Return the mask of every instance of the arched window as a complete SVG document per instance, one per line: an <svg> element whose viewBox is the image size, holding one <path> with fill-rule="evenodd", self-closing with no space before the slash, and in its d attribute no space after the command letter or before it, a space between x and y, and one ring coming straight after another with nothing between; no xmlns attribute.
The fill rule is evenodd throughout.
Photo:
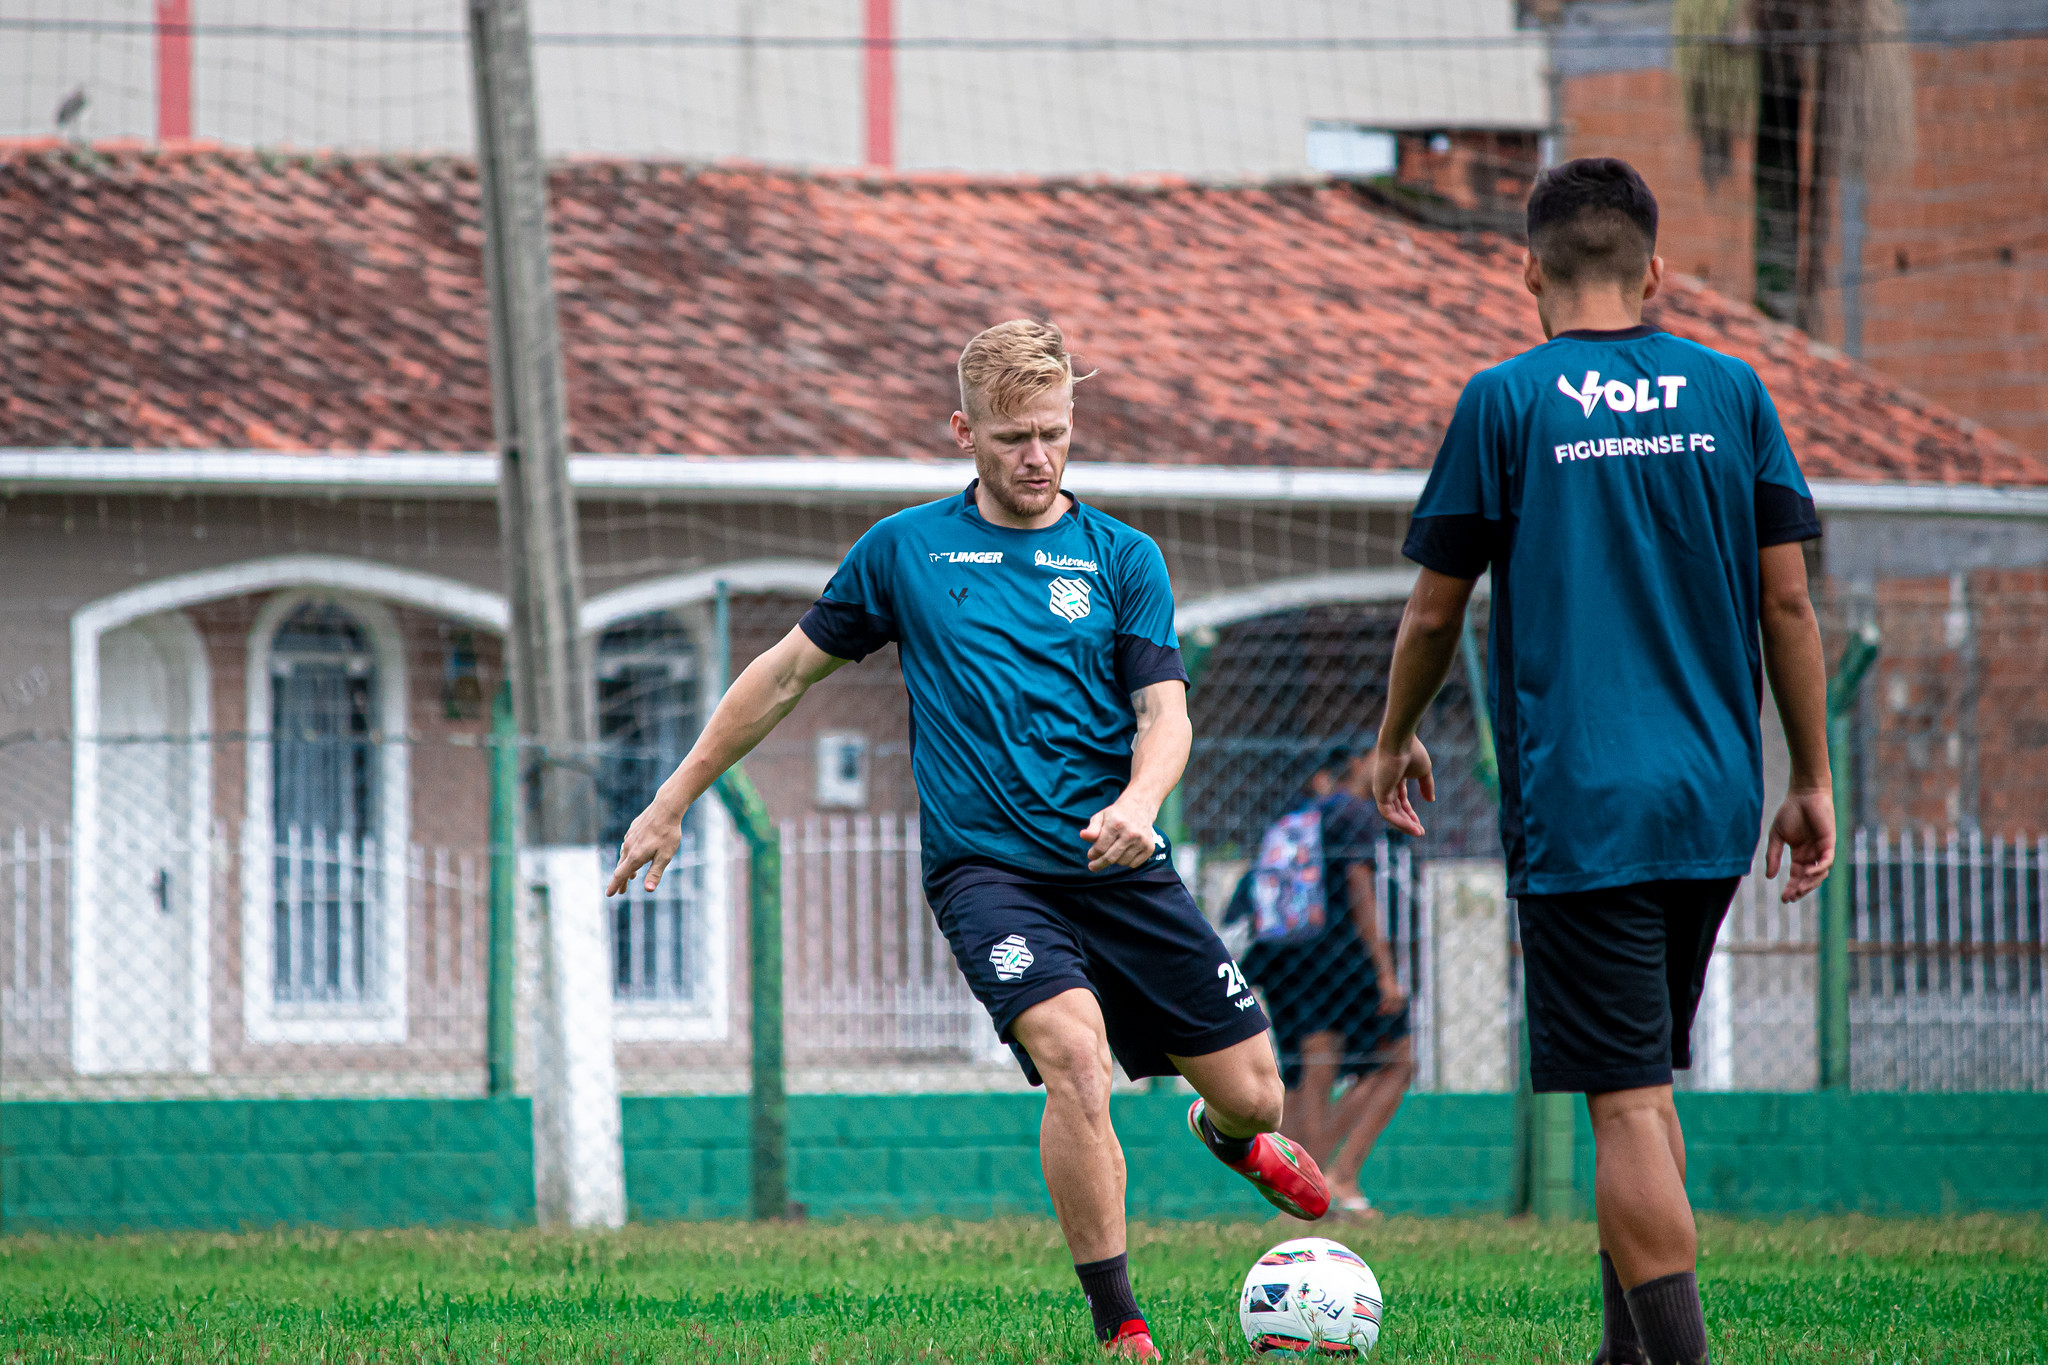
<svg viewBox="0 0 2048 1365"><path fill-rule="evenodd" d="M280 1004L356 1003L378 998L380 868L378 804L383 736L377 730L379 678L374 654L365 628L345 608L331 602L312 600L299 605L279 624L271 641L271 827L273 843L273 993Z"/></svg>
<svg viewBox="0 0 2048 1365"><path fill-rule="evenodd" d="M694 742L701 724L699 702L701 687L697 648L683 622L664 612L625 621L600 636L596 653L599 733L605 747L600 776L603 846L615 852L628 827ZM624 897L612 901L613 992L620 1001L701 1004L712 985L706 909L705 818L701 805L685 818L680 848L656 892L648 893L637 878Z"/></svg>

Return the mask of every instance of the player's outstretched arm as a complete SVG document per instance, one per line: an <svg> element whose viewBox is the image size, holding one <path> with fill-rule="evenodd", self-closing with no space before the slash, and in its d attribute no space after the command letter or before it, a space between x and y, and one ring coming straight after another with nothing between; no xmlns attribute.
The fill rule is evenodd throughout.
<svg viewBox="0 0 2048 1365"><path fill-rule="evenodd" d="M754 660L730 686L688 754L629 828L615 869L607 885L607 895L623 894L635 873L647 866L645 888L653 891L680 844L680 824L685 813L720 775L755 747L796 705L810 686L848 662L823 652L800 628L793 628L782 640Z"/></svg>
<svg viewBox="0 0 2048 1365"><path fill-rule="evenodd" d="M1159 807L1183 773L1191 746L1192 732L1186 709L1186 683L1171 679L1140 688L1130 694L1136 721L1130 782L1114 803L1093 815L1079 836L1089 843L1089 869L1096 872L1113 865L1141 868L1155 856L1154 828Z"/></svg>
<svg viewBox="0 0 2048 1365"><path fill-rule="evenodd" d="M1391 663L1387 703L1371 762L1373 797L1383 817L1392 826L1416 837L1425 831L1408 794L1407 783L1414 779L1424 802L1435 800L1431 758L1415 733L1426 710L1441 687L1455 659L1466 607L1476 580L1454 577L1423 567L1404 610Z"/></svg>
<svg viewBox="0 0 2048 1365"><path fill-rule="evenodd" d="M1764 661L1788 743L1792 774L1788 792L1772 822L1767 845L1766 874L1776 876L1785 850L1791 851L1791 869L1780 898L1786 902L1797 900L1817 887L1832 865L1836 842L1831 774L1826 739L1826 669L1821 638L1809 595L1803 549L1797 542L1760 549L1760 620Z"/></svg>

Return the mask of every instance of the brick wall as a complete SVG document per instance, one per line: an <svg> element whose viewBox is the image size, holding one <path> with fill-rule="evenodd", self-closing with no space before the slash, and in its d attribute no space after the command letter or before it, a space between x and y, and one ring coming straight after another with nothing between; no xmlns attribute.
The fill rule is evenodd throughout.
<svg viewBox="0 0 2048 1365"><path fill-rule="evenodd" d="M1884 634L1877 665L1867 682L1865 794L1860 806L1870 822L1896 829L1976 823L1988 834L2041 834L2048 803L2048 693L2039 684L2048 674L2048 571L2008 569L1887 580L1876 584L1876 616Z"/></svg>
<svg viewBox="0 0 2048 1365"><path fill-rule="evenodd" d="M1867 187L1866 236L1861 258L1862 357L1885 374L2000 432L2032 452L2048 452L2048 38L1916 46L1913 58L1919 155L1909 167L1871 178ZM1661 250L1670 268L1699 276L1739 300L1753 295L1751 161L1740 147L1730 173L1712 188L1704 182L1670 69L1653 68L1582 75L1563 82L1562 111L1569 155L1616 155L1636 163L1661 199ZM1841 248L1842 203L1837 195L1829 213L1835 224L1818 336L1833 345L1845 343Z"/></svg>

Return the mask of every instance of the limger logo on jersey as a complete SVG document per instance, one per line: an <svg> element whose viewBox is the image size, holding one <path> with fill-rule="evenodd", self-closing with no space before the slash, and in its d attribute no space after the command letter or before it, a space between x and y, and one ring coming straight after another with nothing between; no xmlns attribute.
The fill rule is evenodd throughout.
<svg viewBox="0 0 2048 1365"><path fill-rule="evenodd" d="M1632 380L1612 379L1603 384L1598 371L1588 371L1579 387L1575 387L1561 374L1556 382L1560 392L1580 405L1583 416L1590 417L1597 405L1604 401L1610 410L1619 413L1678 408L1680 390L1688 384L1688 378L1682 375L1660 376ZM1662 393L1652 393L1653 383Z"/></svg>
<svg viewBox="0 0 2048 1365"><path fill-rule="evenodd" d="M1025 973L1035 960L1022 936L1012 934L996 944L990 951L989 959L996 971L998 979L1005 982L1017 980Z"/></svg>
<svg viewBox="0 0 2048 1365"><path fill-rule="evenodd" d="M929 553L930 562L993 564L1003 562L1003 551L943 551Z"/></svg>
<svg viewBox="0 0 2048 1365"><path fill-rule="evenodd" d="M1046 567L1064 571L1074 571L1099 572L1098 562L1060 555L1052 555L1042 550L1037 550L1034 556L1034 565L1038 567Z"/></svg>
<svg viewBox="0 0 2048 1365"><path fill-rule="evenodd" d="M1087 616L1091 609L1089 584L1084 580L1059 577L1050 581L1050 607L1053 612L1071 622L1077 621Z"/></svg>

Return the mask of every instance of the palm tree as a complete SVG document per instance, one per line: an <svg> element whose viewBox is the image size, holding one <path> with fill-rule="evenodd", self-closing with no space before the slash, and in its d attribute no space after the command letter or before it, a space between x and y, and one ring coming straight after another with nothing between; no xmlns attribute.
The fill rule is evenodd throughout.
<svg viewBox="0 0 2048 1365"><path fill-rule="evenodd" d="M1676 71L1689 127L1698 143L1702 172L1711 190L1730 173L1738 146L1750 147L1754 214L1754 303L1765 312L1814 333L1821 327L1835 192L1843 180L1907 164L1914 154L1912 71L1899 0L1676 0L1673 11Z"/></svg>

